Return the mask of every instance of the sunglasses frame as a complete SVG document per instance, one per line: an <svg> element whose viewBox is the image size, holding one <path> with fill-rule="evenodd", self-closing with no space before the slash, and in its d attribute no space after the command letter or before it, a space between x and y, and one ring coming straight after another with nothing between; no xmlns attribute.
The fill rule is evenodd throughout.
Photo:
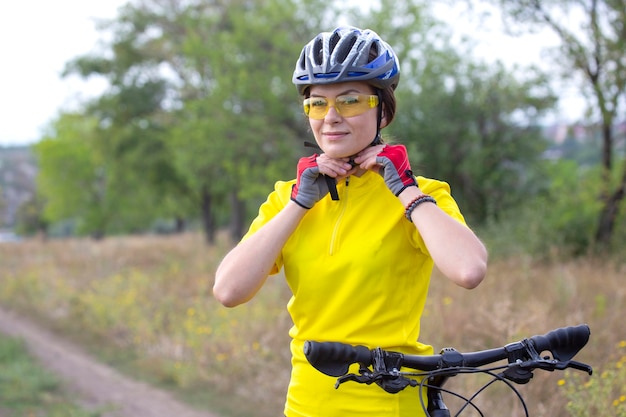
<svg viewBox="0 0 626 417"><path fill-rule="evenodd" d="M376 108L379 104L379 98L377 95L361 94L343 94L332 99L320 96L308 97L303 102L303 109L306 116L312 119L319 120L323 120L329 112L330 107L334 107L336 112L342 117L354 117L362 114L371 109ZM322 100L326 102L325 109L322 115L311 117L311 109L315 107L316 108L322 106L312 106L311 103L314 100ZM357 98L357 103L351 103L347 100L343 102L340 101L347 98ZM339 100L339 105L336 104ZM343 108L343 115L342 112L342 106ZM355 111L358 113L353 113Z"/></svg>

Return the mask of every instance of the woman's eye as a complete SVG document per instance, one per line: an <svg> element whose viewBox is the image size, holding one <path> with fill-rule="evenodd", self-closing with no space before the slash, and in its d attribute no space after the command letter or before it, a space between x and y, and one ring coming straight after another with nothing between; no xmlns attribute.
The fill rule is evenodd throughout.
<svg viewBox="0 0 626 417"><path fill-rule="evenodd" d="M320 99L313 99L310 101L310 105L313 107L325 107L327 104L326 100Z"/></svg>
<svg viewBox="0 0 626 417"><path fill-rule="evenodd" d="M343 105L347 105L358 104L359 102L359 97L357 96L341 96L343 97L338 97L337 100L339 102Z"/></svg>

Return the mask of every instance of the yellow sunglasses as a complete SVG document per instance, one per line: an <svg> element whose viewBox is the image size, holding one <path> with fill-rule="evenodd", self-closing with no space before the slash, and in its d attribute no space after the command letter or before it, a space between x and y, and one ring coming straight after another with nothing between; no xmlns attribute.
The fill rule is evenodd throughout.
<svg viewBox="0 0 626 417"><path fill-rule="evenodd" d="M357 116L375 107L380 103L377 95L349 94L338 96L334 99L322 97L312 97L308 98L303 101L304 113L310 118L320 120L326 116L331 106L334 107L339 115L346 118Z"/></svg>

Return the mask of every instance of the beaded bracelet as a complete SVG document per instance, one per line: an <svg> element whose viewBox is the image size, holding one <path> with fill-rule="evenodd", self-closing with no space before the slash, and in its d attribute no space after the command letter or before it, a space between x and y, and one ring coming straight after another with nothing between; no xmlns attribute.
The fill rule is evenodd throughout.
<svg viewBox="0 0 626 417"><path fill-rule="evenodd" d="M432 203L437 204L435 199L431 196L424 194L422 194L417 197L410 202L407 206L405 210L405 216L408 220L412 222L411 214L414 211L417 206L425 202L428 202Z"/></svg>

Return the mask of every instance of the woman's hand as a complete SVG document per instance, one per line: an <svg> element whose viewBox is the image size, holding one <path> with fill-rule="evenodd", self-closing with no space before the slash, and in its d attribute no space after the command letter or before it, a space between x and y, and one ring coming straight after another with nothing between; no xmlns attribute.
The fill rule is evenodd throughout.
<svg viewBox="0 0 626 417"><path fill-rule="evenodd" d="M408 187L417 185L415 178L411 169L406 148L402 145L377 145L360 152L355 160L362 168L378 171L384 178L385 182L392 193L397 196Z"/></svg>
<svg viewBox="0 0 626 417"><path fill-rule="evenodd" d="M354 159L355 164L363 169L370 170L380 174L381 166L376 160L377 156L383 149L387 145L374 145L366 148L357 154L357 155Z"/></svg>
<svg viewBox="0 0 626 417"><path fill-rule="evenodd" d="M340 178L352 174L356 169L348 162L348 158L340 159L333 159L323 154L321 155L315 154L311 156L301 158L298 163L296 184L292 187L291 200L306 209L310 209L329 192L329 185L326 181L325 175L332 178Z"/></svg>
<svg viewBox="0 0 626 417"><path fill-rule="evenodd" d="M322 154L317 157L317 164L321 173L333 178L338 179L344 178L355 173L357 168L352 166L349 162L349 158L332 158L324 154Z"/></svg>

